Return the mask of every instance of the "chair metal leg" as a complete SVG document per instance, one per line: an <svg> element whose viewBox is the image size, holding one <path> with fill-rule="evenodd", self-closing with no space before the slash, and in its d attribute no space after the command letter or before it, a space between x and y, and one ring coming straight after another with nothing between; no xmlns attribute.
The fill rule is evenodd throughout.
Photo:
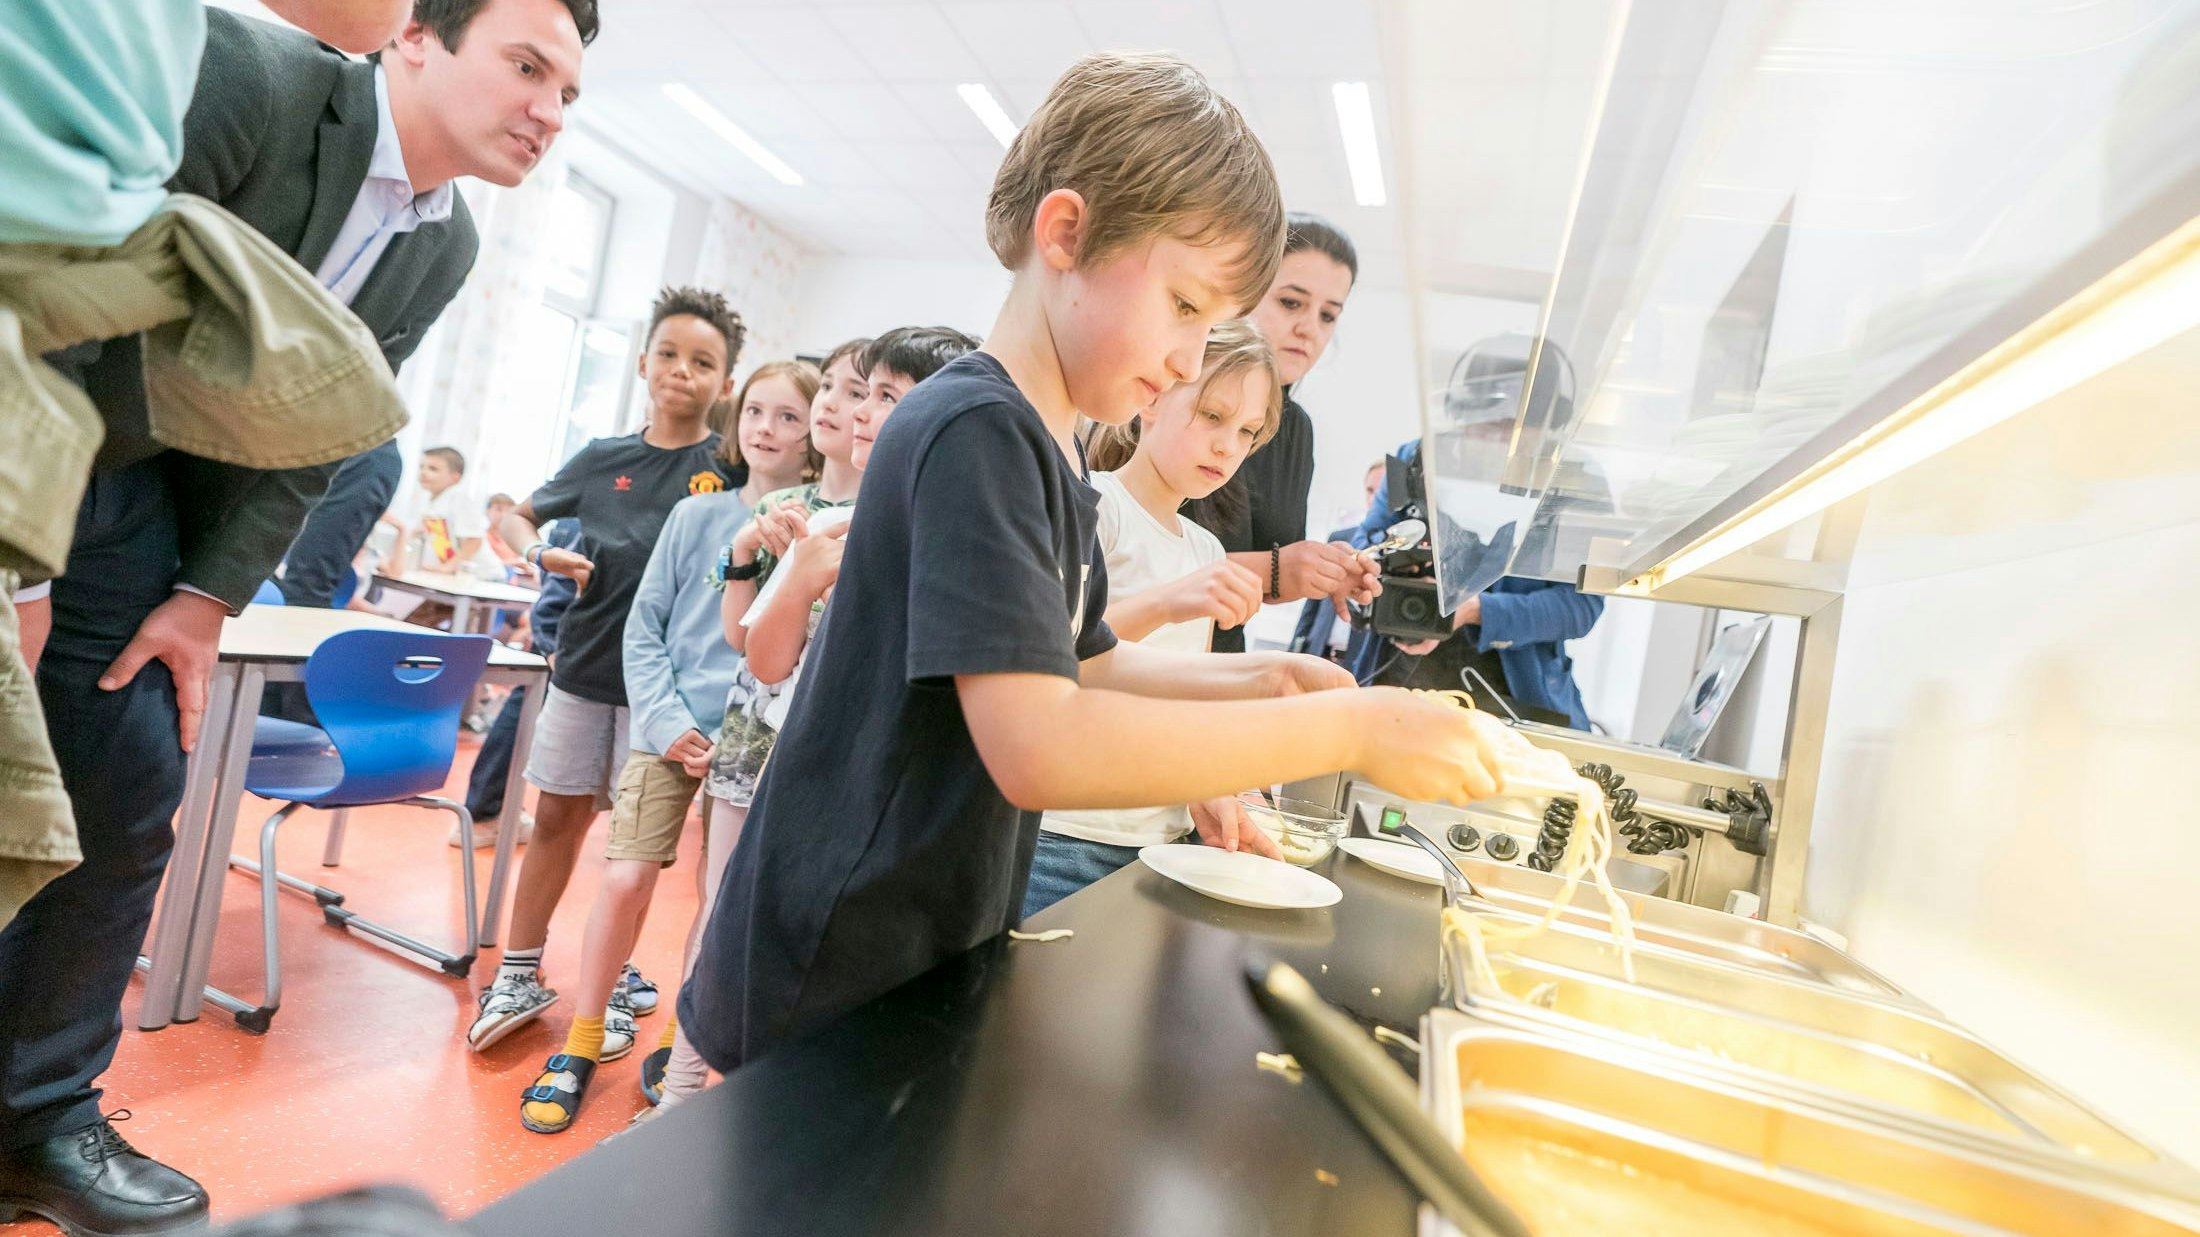
<svg viewBox="0 0 2200 1237"><path fill-rule="evenodd" d="M326 867L339 867L343 847L350 808L340 808L333 811L328 829L321 864Z"/></svg>
<svg viewBox="0 0 2200 1237"><path fill-rule="evenodd" d="M263 824L260 842L261 859L256 865L232 855L231 864L260 875L263 942L263 1000L256 1007L208 985L203 989L206 1000L232 1013L238 1024L253 1033L265 1033L280 1005L282 982L279 953L277 897L280 886L286 882L310 892L318 888L286 877L276 869L276 839L280 825L305 804L294 802L286 803ZM264 878L271 871L279 879L273 884Z"/></svg>
<svg viewBox="0 0 2200 1237"><path fill-rule="evenodd" d="M365 919L353 911L339 906L323 904L323 917L332 926L350 928L385 941L433 963L446 973L459 978L468 977L475 956L478 922L471 846L460 848L464 887L465 927L464 954L452 954L417 938ZM428 807L450 811L457 816L464 837L471 830L472 816L463 805L447 799L423 796L401 801L405 805Z"/></svg>

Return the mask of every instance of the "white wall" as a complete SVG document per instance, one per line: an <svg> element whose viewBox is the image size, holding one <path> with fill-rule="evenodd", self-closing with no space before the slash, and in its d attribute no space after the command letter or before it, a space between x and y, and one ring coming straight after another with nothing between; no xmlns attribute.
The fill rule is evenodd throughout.
<svg viewBox="0 0 2200 1237"><path fill-rule="evenodd" d="M853 337L875 335L900 326L945 325L981 338L991 329L1009 287L1010 274L996 263L901 260L816 256L804 263L797 303L794 346L803 352L822 353Z"/></svg>
<svg viewBox="0 0 2200 1237"><path fill-rule="evenodd" d="M1872 497L1846 603L1806 891L1806 913L1846 933L1858 955L2021 1060L2187 1159L2200 1163L2200 897L2200 808L2187 786L2200 739L2200 518L2200 429L2191 394L2200 384L2200 330L1879 487Z"/></svg>

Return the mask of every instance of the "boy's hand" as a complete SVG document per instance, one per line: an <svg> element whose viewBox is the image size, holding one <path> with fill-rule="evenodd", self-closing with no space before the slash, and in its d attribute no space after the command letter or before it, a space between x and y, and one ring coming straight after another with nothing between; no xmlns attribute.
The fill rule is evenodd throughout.
<svg viewBox="0 0 2200 1237"><path fill-rule="evenodd" d="M228 610L225 603L180 589L153 610L113 663L105 670L98 684L102 691L115 691L130 683L147 663L157 659L169 667L177 695L180 746L186 754L194 750L206 702L209 679L218 657L219 635Z"/></svg>
<svg viewBox="0 0 2200 1237"><path fill-rule="evenodd" d="M1256 573L1224 558L1170 584L1167 596L1167 612L1171 623L1192 622L1207 618L1224 628L1240 627L1260 610L1265 585Z"/></svg>
<svg viewBox="0 0 2200 1237"><path fill-rule="evenodd" d="M700 760L706 767L713 746L711 740L702 735L699 730L691 728L670 744L664 754L666 759L680 762L693 776L695 764Z"/></svg>
<svg viewBox="0 0 2200 1237"><path fill-rule="evenodd" d="M1323 658L1305 654L1278 652L1248 654L1265 660L1269 689L1267 695L1277 697L1324 691L1357 688L1357 681L1347 669Z"/></svg>
<svg viewBox="0 0 2200 1237"><path fill-rule="evenodd" d="M1232 795L1189 805L1197 834L1205 844L1233 852L1244 850L1270 858L1282 859L1281 850L1273 838L1251 821L1239 800Z"/></svg>
<svg viewBox="0 0 2200 1237"><path fill-rule="evenodd" d="M805 537L796 542L785 561L786 569L797 573L795 581L802 589L801 595L821 596L837 582L845 552L845 542L841 535L846 530L844 526L827 534Z"/></svg>
<svg viewBox="0 0 2200 1237"><path fill-rule="evenodd" d="M787 544L807 532L806 505L799 501L790 499L769 510L755 512L736 534L732 543L732 559L736 565L743 565L754 560L760 550L769 548L775 556L784 556ZM795 530L791 536L786 533L787 523L773 518L784 514L791 514L800 517L794 525ZM776 545L767 536L767 531L773 532L779 539Z"/></svg>
<svg viewBox="0 0 2200 1237"><path fill-rule="evenodd" d="M792 502L751 521L758 528L762 546L776 557L785 558L794 543L808 535L807 514L806 508L798 502Z"/></svg>
<svg viewBox="0 0 2200 1237"><path fill-rule="evenodd" d="M1458 803L1492 796L1502 790L1503 780L1498 757L1474 723L1472 712L1446 699L1420 695L1398 688L1370 688L1362 693L1366 718L1361 729L1361 751L1353 766L1387 791L1411 799Z"/></svg>
<svg viewBox="0 0 2200 1237"><path fill-rule="evenodd" d="M593 561L576 551L552 547L543 550L538 557L538 562L544 571L566 576L574 580L579 591L585 592L593 571Z"/></svg>

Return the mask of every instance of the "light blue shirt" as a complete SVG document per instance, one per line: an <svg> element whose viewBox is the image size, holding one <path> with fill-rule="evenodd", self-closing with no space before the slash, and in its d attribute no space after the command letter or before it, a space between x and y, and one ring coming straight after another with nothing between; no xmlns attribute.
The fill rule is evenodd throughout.
<svg viewBox="0 0 2200 1237"><path fill-rule="evenodd" d="M168 195L165 187L181 159L183 123L207 37L203 0L0 0L0 243L43 243L100 246L118 244L148 220Z"/></svg>
<svg viewBox="0 0 2200 1237"><path fill-rule="evenodd" d="M455 190L449 182L415 196L390 107L386 72L376 65L377 134L366 177L330 249L316 272L316 279L344 304L350 306L393 239L426 223L443 221L452 213Z"/></svg>
<svg viewBox="0 0 2200 1237"><path fill-rule="evenodd" d="M716 739L742 658L726 641L722 617L722 590L715 579L719 553L750 518L750 508L737 491L691 495L674 506L651 553L624 630L623 661L634 747L659 756L689 728Z"/></svg>

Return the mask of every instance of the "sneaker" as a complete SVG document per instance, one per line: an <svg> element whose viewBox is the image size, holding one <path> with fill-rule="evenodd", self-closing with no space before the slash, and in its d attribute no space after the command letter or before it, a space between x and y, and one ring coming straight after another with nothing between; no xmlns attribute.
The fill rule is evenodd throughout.
<svg viewBox="0 0 2200 1237"><path fill-rule="evenodd" d="M623 968L617 987L627 994L630 1010L636 1017L645 1017L655 1013L659 1003L659 990L655 983L648 980L629 962Z"/></svg>
<svg viewBox="0 0 2200 1237"><path fill-rule="evenodd" d="M636 1044L637 1030L632 1010L623 991L615 988L605 1011L605 1036L598 1060L602 1064L615 1061L627 1055Z"/></svg>
<svg viewBox="0 0 2200 1237"><path fill-rule="evenodd" d="M498 821L491 819L476 821L472 826L471 836L473 850L492 849L496 845ZM534 827L534 819L531 814L522 812L516 844L525 845L531 841ZM461 835L455 821L448 834L447 840L452 847L461 846Z"/></svg>
<svg viewBox="0 0 2200 1237"><path fill-rule="evenodd" d="M558 999L557 992L542 985L537 974L501 976L476 996L480 1011L467 1034L468 1045L476 1051L483 1051L531 1021Z"/></svg>

